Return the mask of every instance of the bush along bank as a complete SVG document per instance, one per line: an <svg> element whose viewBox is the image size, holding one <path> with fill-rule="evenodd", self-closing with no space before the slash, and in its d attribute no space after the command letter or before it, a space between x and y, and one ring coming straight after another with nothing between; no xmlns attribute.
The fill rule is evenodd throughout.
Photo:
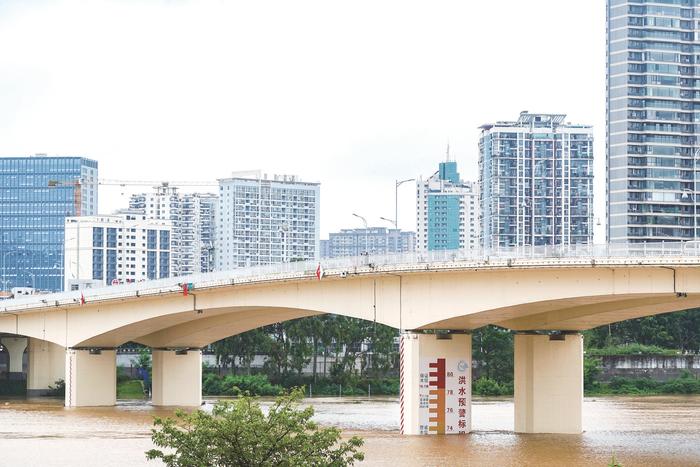
<svg viewBox="0 0 700 467"><path fill-rule="evenodd" d="M230 375L222 376L212 373L207 373L203 375L202 389L203 395L214 396L237 396L245 394L256 396L276 396L280 395L285 391L282 386L271 384L266 375Z"/></svg>
<svg viewBox="0 0 700 467"><path fill-rule="evenodd" d="M500 383L496 380L485 377L482 377L473 382L472 389L472 394L480 396L504 396L513 394L513 383Z"/></svg>
<svg viewBox="0 0 700 467"><path fill-rule="evenodd" d="M399 378L391 378L371 380L360 379L344 383L338 383L328 379L318 379L313 383L313 378L299 377L290 377L276 384L270 381L265 374L245 375L231 375L221 376L214 373L204 373L202 386L203 394L209 396L236 396L246 394L258 396L276 396L282 394L288 389L296 387L304 387L306 396L340 396L393 395L399 395Z"/></svg>
<svg viewBox="0 0 700 467"><path fill-rule="evenodd" d="M329 379L318 379L314 383L313 378L299 377L291 377L277 384L272 383L265 374L247 375L233 375L221 376L214 373L204 373L202 388L205 396L237 396L245 394L257 396L277 396L294 387L304 387L305 396L399 396L399 378L365 379L359 379L342 383L336 382ZM505 396L513 394L513 383L502 383L486 377L482 377L473 382L472 391L474 395L485 396Z"/></svg>
<svg viewBox="0 0 700 467"><path fill-rule="evenodd" d="M597 395L651 395L674 394L700 394L700 380L688 372L686 372L679 378L663 382L645 378L634 379L626 378L614 378L608 383L594 381L586 390L586 395L592 396Z"/></svg>

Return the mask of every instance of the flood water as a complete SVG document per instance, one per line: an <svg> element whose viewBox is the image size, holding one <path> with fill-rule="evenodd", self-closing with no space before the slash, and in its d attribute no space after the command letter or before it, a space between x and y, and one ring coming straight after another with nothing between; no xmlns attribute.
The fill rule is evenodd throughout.
<svg viewBox="0 0 700 467"><path fill-rule="evenodd" d="M519 435L513 433L513 403L510 399L494 400L475 399L473 403L473 432L467 435L439 436L400 436L397 431L399 408L396 398L320 398L306 399L316 407L316 418L321 424L341 427L347 435L357 434L364 438L365 464L391 466L453 465L476 466L540 466L553 465L576 466L606 466L613 454L625 466L700 466L700 396L644 397L587 398L584 403L584 433L580 435ZM157 462L146 462L143 452L151 448L150 429L153 416L169 415L172 411L152 408L148 403L120 402L116 407L65 409L58 400L0 400L0 466L158 466Z"/></svg>

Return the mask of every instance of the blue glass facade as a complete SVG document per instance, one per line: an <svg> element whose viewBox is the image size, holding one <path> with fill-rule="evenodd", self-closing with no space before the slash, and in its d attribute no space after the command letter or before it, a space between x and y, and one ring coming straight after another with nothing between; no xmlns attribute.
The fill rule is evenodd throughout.
<svg viewBox="0 0 700 467"><path fill-rule="evenodd" d="M700 42L699 37L700 0L608 0L607 5L607 155L607 194L608 240L612 242L636 242L698 239L697 216L698 188L697 173L700 150L698 138L700 115Z"/></svg>
<svg viewBox="0 0 700 467"><path fill-rule="evenodd" d="M80 199L82 215L96 214L97 204L97 161L77 157L37 157L14 157L0 158L0 248L3 288L7 290L19 286L31 286L48 291L60 291L63 287L64 218L76 214L75 180L81 180ZM49 181L58 181L57 186L49 187Z"/></svg>

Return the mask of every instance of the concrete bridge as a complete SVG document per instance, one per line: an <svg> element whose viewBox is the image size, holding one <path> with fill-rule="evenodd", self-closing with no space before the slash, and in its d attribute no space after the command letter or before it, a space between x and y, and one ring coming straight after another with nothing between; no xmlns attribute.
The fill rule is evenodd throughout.
<svg viewBox="0 0 700 467"><path fill-rule="evenodd" d="M690 243L585 246L563 249L547 247L492 251L445 251L415 254L321 260L324 275L317 277L318 262L291 263L167 279L82 291L20 298L0 303L0 333L28 338L28 393L38 394L59 378L66 378L66 406L114 405L116 398L116 347L131 340L153 349L153 405L199 406L201 402L201 348L222 338L280 321L328 313L375 321L401 330L401 426L404 433L464 433L470 431L471 345L470 330L492 323L515 331L515 431L522 432L580 433L583 390L583 344L579 331L617 321L700 306L700 246ZM192 284L185 295L182 283Z"/></svg>

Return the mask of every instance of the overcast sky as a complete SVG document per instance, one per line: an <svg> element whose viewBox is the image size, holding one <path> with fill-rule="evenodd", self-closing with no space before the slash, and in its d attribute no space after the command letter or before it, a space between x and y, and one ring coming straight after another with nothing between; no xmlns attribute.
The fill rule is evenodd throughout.
<svg viewBox="0 0 700 467"><path fill-rule="evenodd" d="M0 156L46 153L50 155L80 155L98 160L100 178L140 180L213 180L247 169L299 175L303 180L321 182L321 233L362 225L351 213L367 216L370 225L385 225L378 217L394 217L394 179L430 176L444 158L447 141L465 179L477 179L479 124L517 118L520 111L566 113L568 121L594 125L596 160L596 217L604 223L605 2L601 0L399 1L125 1L0 1ZM404 229L415 229L415 188L404 184L400 189L399 224ZM126 205L127 195L120 188L100 189L100 210L105 213Z"/></svg>

